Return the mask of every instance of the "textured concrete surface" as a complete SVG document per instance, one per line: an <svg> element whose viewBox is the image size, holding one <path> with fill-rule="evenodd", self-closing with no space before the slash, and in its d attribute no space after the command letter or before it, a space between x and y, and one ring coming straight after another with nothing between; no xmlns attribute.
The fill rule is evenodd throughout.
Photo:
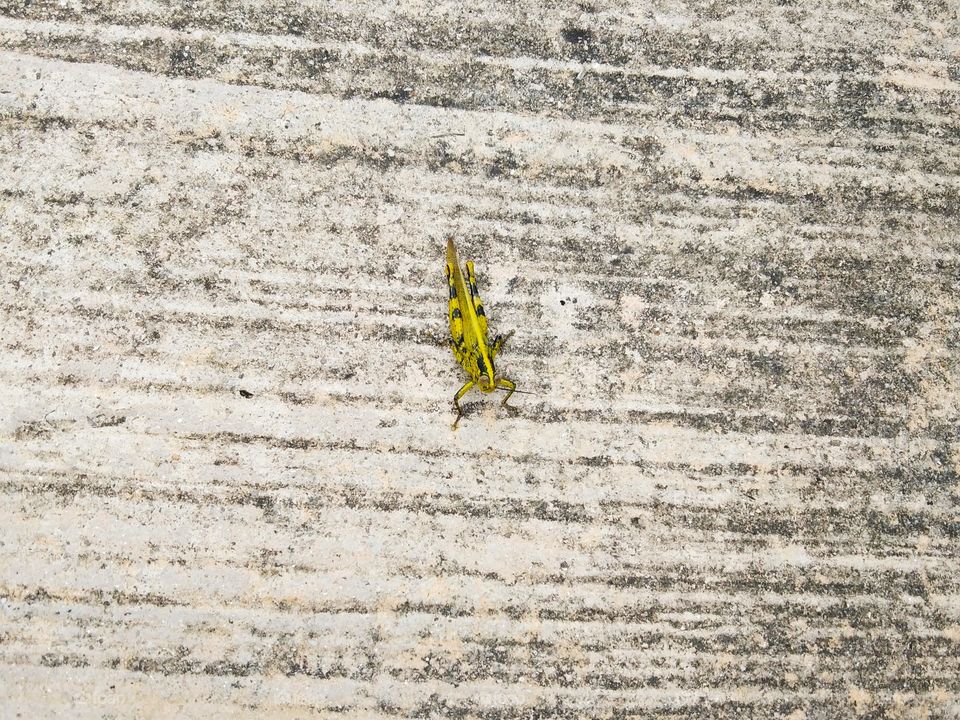
<svg viewBox="0 0 960 720"><path fill-rule="evenodd" d="M560 2L547 12L538 3L312 3L12 2L0 6L0 713L5 717L449 717L960 718L960 355L960 49L956 4L939 2ZM443 247L449 233L476 264L495 331L517 330L501 365L526 391L512 414L476 394L456 434L450 400L463 380L446 345Z"/></svg>

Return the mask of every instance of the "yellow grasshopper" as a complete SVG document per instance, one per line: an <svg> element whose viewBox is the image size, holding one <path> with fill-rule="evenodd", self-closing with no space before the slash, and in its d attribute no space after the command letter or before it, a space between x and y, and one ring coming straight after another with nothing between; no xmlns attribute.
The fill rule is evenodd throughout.
<svg viewBox="0 0 960 720"><path fill-rule="evenodd" d="M457 412L457 417L453 425L454 430L463 414L459 401L475 384L483 393L491 393L498 387L508 390L502 403L504 407L517 386L510 380L496 374L494 359L513 332L495 338L492 346L487 339L488 326L485 311L477 288L473 262L466 262L466 282L461 271L453 239L449 238L447 246L446 257L446 274L449 290L449 319L451 336L450 345L456 359L470 377L455 395L453 402Z"/></svg>

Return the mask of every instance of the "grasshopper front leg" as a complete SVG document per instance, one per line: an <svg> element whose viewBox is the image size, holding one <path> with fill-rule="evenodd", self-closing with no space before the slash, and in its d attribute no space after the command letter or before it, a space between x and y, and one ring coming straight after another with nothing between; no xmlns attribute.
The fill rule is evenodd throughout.
<svg viewBox="0 0 960 720"><path fill-rule="evenodd" d="M455 395L453 401L454 404L457 411L457 416L453 424L453 429L456 431L459 420L464 414L459 402L460 399L472 388L475 383L475 381L471 379L465 383Z"/></svg>
<svg viewBox="0 0 960 720"><path fill-rule="evenodd" d="M506 397L502 401L501 405L510 409L514 409L513 406L508 406L507 402L516 389L516 384L507 378L499 378L495 381L497 386L508 390Z"/></svg>

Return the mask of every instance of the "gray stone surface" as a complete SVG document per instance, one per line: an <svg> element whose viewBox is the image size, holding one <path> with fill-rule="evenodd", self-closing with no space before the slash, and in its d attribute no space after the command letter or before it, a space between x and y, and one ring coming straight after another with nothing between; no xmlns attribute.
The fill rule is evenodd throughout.
<svg viewBox="0 0 960 720"><path fill-rule="evenodd" d="M956 4L932 2L720 3L424 3L10 2L0 7L0 701L3 717L453 717L960 718L960 393L960 235L960 47ZM457 433L450 401L463 379L446 345L443 246L449 234L476 264L494 329L517 329L501 365L526 391L512 413L476 394Z"/></svg>

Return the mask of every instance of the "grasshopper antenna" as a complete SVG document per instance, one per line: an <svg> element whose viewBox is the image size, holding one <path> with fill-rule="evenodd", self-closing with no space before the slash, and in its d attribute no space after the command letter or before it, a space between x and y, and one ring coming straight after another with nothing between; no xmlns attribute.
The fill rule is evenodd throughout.
<svg viewBox="0 0 960 720"><path fill-rule="evenodd" d="M524 394L537 395L539 395L539 393L534 393L534 392L516 389L514 389L513 392ZM504 391L507 391L507 388L499 387L499 385L497 389Z"/></svg>

